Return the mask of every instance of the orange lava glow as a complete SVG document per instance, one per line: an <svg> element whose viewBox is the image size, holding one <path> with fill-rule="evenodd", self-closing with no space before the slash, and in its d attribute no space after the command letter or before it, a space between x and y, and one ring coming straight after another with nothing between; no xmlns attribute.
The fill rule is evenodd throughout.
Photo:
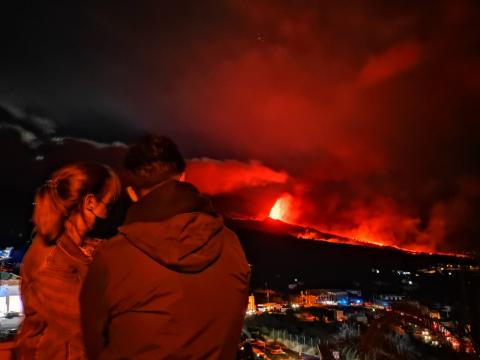
<svg viewBox="0 0 480 360"><path fill-rule="evenodd" d="M434 252L428 250L428 248L418 247L413 246L409 248L402 247L369 238L350 238L345 236L329 234L332 237L326 238L316 231L312 229L300 233L294 234L297 238L310 240L323 241L333 243L339 243L364 246L377 247L386 247L398 250L412 254L418 254L441 255L450 256L460 258L469 258L469 256L462 254L447 252L434 251Z"/></svg>
<svg viewBox="0 0 480 360"><path fill-rule="evenodd" d="M365 230L369 226L365 225L361 230L355 229L345 231L342 226L338 226L338 231L335 231L336 226L328 226L328 230L314 225L302 222L298 215L298 203L299 199L294 198L290 193L283 193L276 201L272 207L269 214L269 218L299 227L291 230L290 234L298 238L332 243L336 243L371 247L395 249L412 254L444 255L464 258L468 258L468 255L448 252L444 252L433 250L426 244L409 243L404 246L397 244L394 238L381 236L383 234Z"/></svg>
<svg viewBox="0 0 480 360"><path fill-rule="evenodd" d="M278 199L277 199L270 212L269 217L276 220L280 220L286 222L288 222L287 221L289 217L289 211L291 207L292 200L292 196L289 194L284 194Z"/></svg>

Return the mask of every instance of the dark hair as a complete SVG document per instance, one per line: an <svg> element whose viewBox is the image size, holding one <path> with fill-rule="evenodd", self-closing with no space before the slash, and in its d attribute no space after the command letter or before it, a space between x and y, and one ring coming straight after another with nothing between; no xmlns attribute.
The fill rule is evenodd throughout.
<svg viewBox="0 0 480 360"><path fill-rule="evenodd" d="M140 138L133 144L128 149L124 162L124 166L126 170L130 185L137 188L148 188L173 176L180 174L185 171L186 163L177 146L170 138L163 136L151 135L147 135Z"/></svg>
<svg viewBox="0 0 480 360"><path fill-rule="evenodd" d="M85 196L92 193L96 198L100 200L109 192L113 192L114 199L120 197L121 187L118 177L110 167L99 163L91 162L79 162L65 166L54 172L49 180L43 185L38 190L35 197L35 205L33 213L33 221L35 225L37 233L41 235L47 243L55 242L57 238L61 235L64 229L65 220L69 218L74 212L78 210Z"/></svg>

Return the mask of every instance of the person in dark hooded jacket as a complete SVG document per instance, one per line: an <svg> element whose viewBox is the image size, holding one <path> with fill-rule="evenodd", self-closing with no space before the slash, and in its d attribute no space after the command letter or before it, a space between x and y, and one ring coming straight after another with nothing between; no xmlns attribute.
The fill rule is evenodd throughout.
<svg viewBox="0 0 480 360"><path fill-rule="evenodd" d="M235 234L225 226L221 217L215 213L210 201L199 193L193 185L179 180L185 169L185 163L175 144L166 137L146 136L129 148L124 164L132 185L130 193L134 202L128 211L124 225L120 227L119 234L107 242L98 250L87 275L81 295L82 326L87 356L91 359L234 359L240 338L248 296L250 269L239 241Z"/></svg>

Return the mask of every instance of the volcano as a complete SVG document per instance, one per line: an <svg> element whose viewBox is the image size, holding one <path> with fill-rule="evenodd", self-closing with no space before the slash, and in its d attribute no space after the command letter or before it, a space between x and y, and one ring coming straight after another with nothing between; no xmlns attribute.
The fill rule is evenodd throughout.
<svg viewBox="0 0 480 360"><path fill-rule="evenodd" d="M268 233L282 235L288 234L299 239L311 240L314 241L357 246L403 252L417 255L421 254L434 255L461 258L468 258L469 256L464 254L460 254L439 252L422 252L391 245L384 245L380 243L375 243L368 241L364 241L360 239L354 239L339 235L321 231L317 229L288 223L272 217L268 217L263 220L256 220L234 219L228 220L234 227L247 228Z"/></svg>
<svg viewBox="0 0 480 360"><path fill-rule="evenodd" d="M347 287L357 283L364 283L369 281L373 269L377 269L387 274L400 269L414 272L420 269L432 268L446 264L458 266L476 264L475 260L467 256L451 254L415 252L389 246L382 246L319 231L315 229L290 224L277 220L268 218L261 220L231 219L225 218L226 224L236 232L244 248L248 260L252 267L252 287L264 287L265 283L272 284L279 288L286 288L295 278L300 279L310 288L321 287Z"/></svg>

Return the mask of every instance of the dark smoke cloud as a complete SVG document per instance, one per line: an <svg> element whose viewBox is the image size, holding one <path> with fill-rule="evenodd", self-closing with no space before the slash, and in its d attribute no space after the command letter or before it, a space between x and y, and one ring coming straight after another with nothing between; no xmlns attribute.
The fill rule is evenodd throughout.
<svg viewBox="0 0 480 360"><path fill-rule="evenodd" d="M106 2L93 6L49 5L11 13L3 35L9 57L2 58L0 98L14 104L37 106L49 110L65 131L74 134L103 126L91 137L128 140L128 132L152 131L169 134L179 142L187 157L248 160L257 159L275 172L288 172L289 181L239 189L238 185L223 185L233 198L242 199L242 212L252 213L272 202L272 192L294 194L296 221L314 224L321 228L390 243L441 249L478 248L478 194L472 190L480 177L478 160L480 131L477 119L480 111L480 31L478 25L480 6L475 0L404 2L350 1L320 2L264 0L254 1L207 1L164 4L140 1L134 5ZM233 210L238 211L239 201L232 201Z"/></svg>

